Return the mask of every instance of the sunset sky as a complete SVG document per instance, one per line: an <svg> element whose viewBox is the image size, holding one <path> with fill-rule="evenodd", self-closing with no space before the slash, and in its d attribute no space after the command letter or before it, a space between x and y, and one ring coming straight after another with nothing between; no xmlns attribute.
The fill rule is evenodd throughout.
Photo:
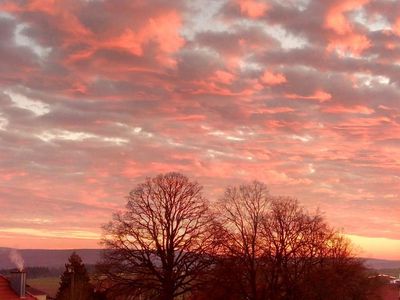
<svg viewBox="0 0 400 300"><path fill-rule="evenodd" d="M123 207L127 193L145 177L168 171L179 171L200 182L211 202L219 198L227 185L255 179L268 183L271 194L294 196L309 210L321 209L329 223L350 236L362 256L400 259L400 2L396 0L194 0L188 1L80 0L0 0L0 246L24 248L97 248L101 225L110 220L112 212Z"/></svg>

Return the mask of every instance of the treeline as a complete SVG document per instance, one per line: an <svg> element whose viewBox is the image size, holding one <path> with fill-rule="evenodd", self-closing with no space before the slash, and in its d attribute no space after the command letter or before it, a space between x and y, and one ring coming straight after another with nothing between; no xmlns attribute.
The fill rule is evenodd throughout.
<svg viewBox="0 0 400 300"><path fill-rule="evenodd" d="M43 267L37 266L39 267L25 267L23 271L27 273L27 278L31 279L47 277L59 277L63 273L65 268L60 266L61 267ZM14 272L18 271L17 267L10 269L0 269L0 274L7 276ZM85 266L89 274L94 274L96 269L96 265L90 264L86 264Z"/></svg>
<svg viewBox="0 0 400 300"><path fill-rule="evenodd" d="M257 181L227 188L222 198L212 205L206 200L199 184L178 173L166 173L147 179L130 192L125 209L115 214L112 221L104 227L103 243L106 249L103 260L97 267L95 286L97 299L144 299L171 300L175 299L198 300L214 299L241 300L296 300L379 299L375 294L376 286L361 261L355 258L349 241L328 225L319 212L308 212L293 198L271 196L266 185Z"/></svg>

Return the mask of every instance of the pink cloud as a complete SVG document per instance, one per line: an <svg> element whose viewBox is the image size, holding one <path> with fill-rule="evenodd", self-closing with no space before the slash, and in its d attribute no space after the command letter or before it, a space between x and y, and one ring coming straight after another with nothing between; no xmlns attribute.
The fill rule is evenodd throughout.
<svg viewBox="0 0 400 300"><path fill-rule="evenodd" d="M361 7L371 0L338 0L333 2L333 3L329 8L326 17L325 22L325 26L330 29L334 30L336 33L341 35L348 34L353 32L353 27L346 17L345 13L357 9Z"/></svg>
<svg viewBox="0 0 400 300"><path fill-rule="evenodd" d="M393 30L395 33L396 34L400 36L400 17L398 17L393 25Z"/></svg>
<svg viewBox="0 0 400 300"><path fill-rule="evenodd" d="M235 76L231 73L222 70L218 70L213 74L215 74L213 79L219 82L226 84L231 84L232 82L235 78Z"/></svg>
<svg viewBox="0 0 400 300"><path fill-rule="evenodd" d="M285 97L289 99L297 99L312 100L317 101L321 103L331 100L332 96L331 94L321 89L322 90L316 90L312 95L304 96L306 95L290 94L286 94Z"/></svg>
<svg viewBox="0 0 400 300"><path fill-rule="evenodd" d="M150 42L156 42L158 45L162 53L168 54L176 52L184 43L184 39L180 36L179 31L181 27L181 19L179 15L175 10L161 15L150 18L139 30L135 31L130 28L128 28L119 36L114 39L108 40L100 44L100 45L108 47L119 47L128 51L135 55L139 56L143 55L144 47ZM174 63L171 57L165 61L169 64ZM162 57L162 56L157 58L161 61L167 57Z"/></svg>
<svg viewBox="0 0 400 300"><path fill-rule="evenodd" d="M339 36L330 38L327 48L329 52L337 50L341 56L347 53L351 53L355 55L359 55L365 50L371 47L371 43L367 37L363 35L353 33L343 36Z"/></svg>
<svg viewBox="0 0 400 300"><path fill-rule="evenodd" d="M347 18L346 13L350 12L361 7L370 1L368 0L340 0L334 2L328 9L325 20L325 27L332 30L334 34L328 38L329 42L327 49L328 51L332 51L336 49L341 53L346 53L348 52L356 55L360 55L365 50L371 47L371 42L365 34L358 33L352 24Z"/></svg>
<svg viewBox="0 0 400 300"><path fill-rule="evenodd" d="M295 110L293 108L287 107L278 107L274 108L261 108L257 110L257 112L262 113L272 113L270 114L283 113L294 112Z"/></svg>
<svg viewBox="0 0 400 300"><path fill-rule="evenodd" d="M351 107L347 107L339 105L340 106L333 106L324 108L323 111L326 112L335 114L342 113L362 114L367 115L373 114L375 111L375 110L368 107L359 105Z"/></svg>
<svg viewBox="0 0 400 300"><path fill-rule="evenodd" d="M74 1L2 1L0 8L4 13L0 18L0 155L0 219L9 221L1 226L0 245L10 245L12 232L26 240L25 246L36 245L48 246L52 240L59 247L68 245L93 246L103 222L110 219L112 211L123 207L127 193L146 176L169 171L182 171L205 185L205 195L213 202L222 194L225 186L251 179L265 180L273 194L282 194L296 197L309 209L322 208L331 224L354 234L400 239L398 228L394 226L399 205L399 154L400 118L398 62L395 4L383 1L310 1L301 6L294 2L283 5L277 1L231 1L220 7L212 5L199 9L180 1ZM367 20L377 13L386 16L393 29L374 30L353 16L362 8ZM14 39L19 29L20 40Z"/></svg>
<svg viewBox="0 0 400 300"><path fill-rule="evenodd" d="M241 13L251 18L257 18L261 17L266 13L268 9L268 5L265 3L260 1L254 0L237 0L237 2L240 8Z"/></svg>
<svg viewBox="0 0 400 300"><path fill-rule="evenodd" d="M267 71L265 71L261 77L260 80L264 83L268 85L279 85L287 82L287 80L283 74L281 73L274 73Z"/></svg>

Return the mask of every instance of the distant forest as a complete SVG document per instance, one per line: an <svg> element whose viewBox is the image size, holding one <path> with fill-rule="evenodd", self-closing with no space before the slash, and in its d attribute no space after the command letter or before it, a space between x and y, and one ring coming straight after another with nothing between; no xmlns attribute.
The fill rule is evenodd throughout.
<svg viewBox="0 0 400 300"><path fill-rule="evenodd" d="M26 273L28 278L33 279L37 278L50 277L59 277L65 271L65 267L58 267L27 267L23 269ZM17 271L16 267L11 269L0 269L0 274L7 276L11 274L13 272ZM85 264L87 270L89 274L94 274L96 265L92 264Z"/></svg>

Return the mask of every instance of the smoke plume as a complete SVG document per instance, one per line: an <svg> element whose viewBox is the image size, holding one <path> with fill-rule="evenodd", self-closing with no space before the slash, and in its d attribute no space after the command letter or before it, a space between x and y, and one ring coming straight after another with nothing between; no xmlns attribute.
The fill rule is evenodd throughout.
<svg viewBox="0 0 400 300"><path fill-rule="evenodd" d="M15 249L12 249L9 254L9 257L10 259L15 265L18 269L20 271L22 271L24 267L24 261L22 257L19 252Z"/></svg>

